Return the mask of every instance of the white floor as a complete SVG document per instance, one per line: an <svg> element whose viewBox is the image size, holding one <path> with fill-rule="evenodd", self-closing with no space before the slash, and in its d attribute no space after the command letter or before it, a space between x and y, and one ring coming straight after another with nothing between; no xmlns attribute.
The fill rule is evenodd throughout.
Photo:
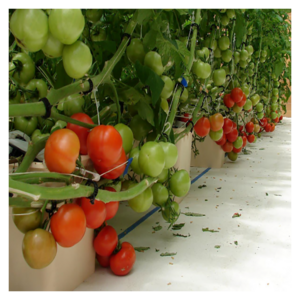
<svg viewBox="0 0 300 300"><path fill-rule="evenodd" d="M222 169L212 169L192 185L190 192L180 205L182 212L190 212L206 214L202 217L193 217L182 214L176 223L186 223L180 231L167 230L168 225L163 219L160 212L156 212L124 237L121 241L128 241L135 247L151 247L143 252L136 252L137 258L134 267L129 275L122 277L114 276L109 269L103 269L97 263L95 273L78 287L75 291L272 291L288 291L291 287L291 270L292 266L291 251L291 119L285 118L273 133L264 133L262 138L247 148L253 152L249 155L239 155L237 162L231 162L227 159ZM117 215L110 223L120 234L144 215L135 213L123 202ZM206 169L192 168L191 173L192 180ZM173 252L178 254L171 256L160 257L162 252ZM157 226L157 221L163 228L159 231L154 231L152 227ZM203 232L203 227L219 232ZM231 218L237 212L241 217ZM187 235L187 237L174 236L173 234ZM197 187L207 185L201 189Z"/></svg>

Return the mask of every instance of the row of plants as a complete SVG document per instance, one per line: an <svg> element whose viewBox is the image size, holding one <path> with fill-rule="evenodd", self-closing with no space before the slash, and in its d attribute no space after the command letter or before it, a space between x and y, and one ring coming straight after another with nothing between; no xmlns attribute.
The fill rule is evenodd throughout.
<svg viewBox="0 0 300 300"><path fill-rule="evenodd" d="M94 247L100 264L110 268L116 275L127 275L135 261L134 248L128 242L119 243L116 231L105 222L115 216L120 201L126 201L136 213L146 212L152 204L160 207L163 218L172 225L180 216L180 208L174 198L187 196L191 183L188 171L174 168L178 158L176 143L191 131L195 132L194 139L202 141L209 135L228 155L229 160L236 161L239 152L245 152L247 143L254 143L263 131L273 131L281 120L291 93L289 86L291 78L291 27L288 16L289 10L201 9L115 9L18 9L9 11L9 131L28 141L28 147L25 153L15 147L11 148L10 163L18 163L16 169L9 176L9 205L13 207L14 223L24 233L23 255L30 267L39 269L48 266L55 258L57 243L63 247L72 247L82 239L86 228L95 229ZM33 173L29 168L43 150L45 172ZM83 159L89 157L93 167L86 171ZM46 187L40 183L58 183L65 184L59 187ZM172 130L177 127L182 128L178 134Z"/></svg>

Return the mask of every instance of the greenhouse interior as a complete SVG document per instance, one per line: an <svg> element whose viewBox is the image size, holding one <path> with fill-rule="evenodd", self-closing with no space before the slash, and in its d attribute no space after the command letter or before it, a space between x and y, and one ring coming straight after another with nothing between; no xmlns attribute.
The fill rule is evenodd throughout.
<svg viewBox="0 0 300 300"><path fill-rule="evenodd" d="M247 9L237 8L129 8L60 8L44 9L35 8L7 8L9 56L8 91L9 174L8 179L9 204L8 227L7 292L43 291L110 292L184 291L291 292L295 278L292 272L296 264L292 257L292 213L292 182L291 53L292 9L258 8ZM293 240L297 240L297 230Z"/></svg>

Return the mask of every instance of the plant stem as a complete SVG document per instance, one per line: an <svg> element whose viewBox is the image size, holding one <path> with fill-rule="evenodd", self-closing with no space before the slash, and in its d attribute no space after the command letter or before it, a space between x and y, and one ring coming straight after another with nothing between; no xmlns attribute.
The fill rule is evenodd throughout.
<svg viewBox="0 0 300 300"><path fill-rule="evenodd" d="M14 175L11 175L14 180L19 180L26 183L35 184L39 184L43 182L49 182L49 181L53 182L57 181L62 182L69 184L72 182L72 177L70 176L52 172L39 172L33 173L35 172L28 172L30 173L22 174L14 173Z"/></svg>
<svg viewBox="0 0 300 300"><path fill-rule="evenodd" d="M112 90L114 94L115 101L117 112L117 123L120 123L121 121L121 109L120 107L118 94L116 88L112 82L110 81L106 83Z"/></svg>
<svg viewBox="0 0 300 300"><path fill-rule="evenodd" d="M167 121L165 125L169 124L169 126L167 130L165 132L168 136L170 135L174 121L177 110L177 109L179 102L180 97L182 90L181 86L180 88L178 88L174 96L172 105L171 110L168 117Z"/></svg>

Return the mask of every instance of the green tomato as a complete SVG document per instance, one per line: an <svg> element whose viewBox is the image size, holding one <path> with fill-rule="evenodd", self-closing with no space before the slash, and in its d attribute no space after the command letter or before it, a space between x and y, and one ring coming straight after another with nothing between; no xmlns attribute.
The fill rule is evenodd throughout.
<svg viewBox="0 0 300 300"><path fill-rule="evenodd" d="M180 211L179 204L176 202L171 202L170 204L168 201L162 209L162 215L163 217L167 222L172 224L176 222L180 215Z"/></svg>
<svg viewBox="0 0 300 300"><path fill-rule="evenodd" d="M261 86L262 85L265 85L266 83L265 77L264 79L263 77L260 81Z"/></svg>
<svg viewBox="0 0 300 300"><path fill-rule="evenodd" d="M246 96L247 97L248 97L250 93L250 89L248 85L247 84L243 84L241 87L242 90Z"/></svg>
<svg viewBox="0 0 300 300"><path fill-rule="evenodd" d="M128 201L129 206L136 212L140 212L139 213L147 211L151 206L153 202L153 195L152 190L151 188L147 188L146 190L137 196L129 200ZM138 183L134 183L131 187L135 186Z"/></svg>
<svg viewBox="0 0 300 300"><path fill-rule="evenodd" d="M277 113L273 111L271 114L271 119L273 120L277 118Z"/></svg>
<svg viewBox="0 0 300 300"><path fill-rule="evenodd" d="M88 21L92 23L96 23L96 22L100 21L100 19L103 13L103 9L87 9L86 12L86 17Z"/></svg>
<svg viewBox="0 0 300 300"><path fill-rule="evenodd" d="M230 45L230 41L228 37L226 36L222 36L218 41L218 46L222 52L223 51L224 51L228 49Z"/></svg>
<svg viewBox="0 0 300 300"><path fill-rule="evenodd" d="M26 85L26 89L32 91L37 91L38 93L38 95L33 97L31 93L26 93L27 97L31 98L30 99L30 102L37 102L38 100L47 96L47 85L44 80L40 79L33 79Z"/></svg>
<svg viewBox="0 0 300 300"><path fill-rule="evenodd" d="M216 40L215 39L212 43L211 41L211 37L210 36L208 37L204 40L204 46L208 48L211 48L214 52L216 49L218 44Z"/></svg>
<svg viewBox="0 0 300 300"><path fill-rule="evenodd" d="M160 183L164 183L168 178L169 173L168 169L163 169L161 173L157 176L158 178L158 182Z"/></svg>
<svg viewBox="0 0 300 300"><path fill-rule="evenodd" d="M12 60L9 65L9 74L13 76L13 77L18 83L23 84L27 84L30 80L34 78L35 72L35 65L33 61L30 56L25 53L17 53L12 59Z"/></svg>
<svg viewBox="0 0 300 300"><path fill-rule="evenodd" d="M266 58L262 57L260 57L260 62L263 63L265 62Z"/></svg>
<svg viewBox="0 0 300 300"><path fill-rule="evenodd" d="M131 128L135 140L139 141L147 135L152 128L152 126L146 121L142 119L139 115L135 115L131 120L129 124L130 129Z"/></svg>
<svg viewBox="0 0 300 300"><path fill-rule="evenodd" d="M237 149L241 148L243 144L243 140L241 136L240 136L235 140L237 141L233 142L233 146Z"/></svg>
<svg viewBox="0 0 300 300"><path fill-rule="evenodd" d="M273 96L271 97L271 101L272 103L276 103L278 100L278 94L277 96Z"/></svg>
<svg viewBox="0 0 300 300"><path fill-rule="evenodd" d="M38 228L41 222L42 218L42 214L39 209L32 208L14 207L12 209L12 214L13 214L12 218L14 223L19 230L24 234L29 231Z"/></svg>
<svg viewBox="0 0 300 300"><path fill-rule="evenodd" d="M220 21L223 26L227 26L229 23L229 17L226 15L224 15L222 16Z"/></svg>
<svg viewBox="0 0 300 300"><path fill-rule="evenodd" d="M10 21L10 30L16 38L17 45L28 51L32 52L36 52L42 49L46 43L48 38L48 20L47 16L43 10L39 9L16 9L12 15Z"/></svg>
<svg viewBox="0 0 300 300"><path fill-rule="evenodd" d="M264 112L263 111L258 113L256 114L258 115L256 115L259 120L263 118L264 116Z"/></svg>
<svg viewBox="0 0 300 300"><path fill-rule="evenodd" d="M250 99L252 102L253 106L256 106L260 100L260 96L258 94L254 94L254 95L250 97Z"/></svg>
<svg viewBox="0 0 300 300"><path fill-rule="evenodd" d="M81 9L53 9L49 17L49 29L53 36L57 39L63 44L67 45L71 45L75 43L83 31L85 24L85 20L82 14Z"/></svg>
<svg viewBox="0 0 300 300"><path fill-rule="evenodd" d="M267 51L266 50L262 50L261 53L261 57L266 58L267 56Z"/></svg>
<svg viewBox="0 0 300 300"><path fill-rule="evenodd" d="M243 107L244 110L247 111L252 109L252 101L248 99L247 98L246 102Z"/></svg>
<svg viewBox="0 0 300 300"><path fill-rule="evenodd" d="M271 113L271 107L269 104L266 109L267 116L268 115L272 114Z"/></svg>
<svg viewBox="0 0 300 300"><path fill-rule="evenodd" d="M162 91L160 96L165 99L169 98L172 95L175 84L174 83L168 76L162 75L161 78L164 82L164 87Z"/></svg>
<svg viewBox="0 0 300 300"><path fill-rule="evenodd" d="M241 68L246 68L248 64L248 62L246 61L240 60L239 64Z"/></svg>
<svg viewBox="0 0 300 300"><path fill-rule="evenodd" d="M214 51L213 54L214 52L214 57L217 58L221 58L222 56L222 50L221 52L220 48L217 47Z"/></svg>
<svg viewBox="0 0 300 300"><path fill-rule="evenodd" d="M232 110L236 113L240 113L242 111L243 107L240 107L235 103L233 107L232 106Z"/></svg>
<svg viewBox="0 0 300 300"><path fill-rule="evenodd" d="M254 74L254 70L250 69L248 71L249 76L252 77Z"/></svg>
<svg viewBox="0 0 300 300"><path fill-rule="evenodd" d="M168 169L173 167L176 163L178 158L178 151L176 145L173 144L168 142L159 142L159 144L163 149L165 156L165 164L164 169Z"/></svg>
<svg viewBox="0 0 300 300"><path fill-rule="evenodd" d="M224 69L216 69L218 70L214 70L213 75L213 81L216 86L220 86L224 84L226 79L226 73Z"/></svg>
<svg viewBox="0 0 300 300"><path fill-rule="evenodd" d="M271 109L273 112L277 110L278 108L278 104L276 103L272 103L271 105Z"/></svg>
<svg viewBox="0 0 300 300"><path fill-rule="evenodd" d="M254 50L252 45L249 45L245 47L245 48L250 56L252 55Z"/></svg>
<svg viewBox="0 0 300 300"><path fill-rule="evenodd" d="M133 159L130 166L133 171L137 174L141 175L143 173L140 167L138 162L139 158L139 155L140 151L138 147L134 148L130 151L130 153L129 158L133 158Z"/></svg>
<svg viewBox="0 0 300 300"><path fill-rule="evenodd" d="M233 9L228 9L227 8L226 13L228 17L228 18L232 19L236 17L235 10Z"/></svg>
<svg viewBox="0 0 300 300"><path fill-rule="evenodd" d="M64 45L49 32L48 38L46 43L43 47L42 50L45 55L46 56L50 58L57 58L62 56L63 49Z"/></svg>
<svg viewBox="0 0 300 300"><path fill-rule="evenodd" d="M127 125L120 123L114 126L115 128L120 134L122 138L123 143L123 147L126 154L127 154L131 151L133 144L134 140L132 131Z"/></svg>
<svg viewBox="0 0 300 300"><path fill-rule="evenodd" d="M168 189L163 185L160 183L156 183L152 186L153 200L153 205L162 207L167 201L169 197Z"/></svg>
<svg viewBox="0 0 300 300"><path fill-rule="evenodd" d="M263 110L263 104L259 102L258 104L257 102L256 108L257 113L258 112L262 112Z"/></svg>
<svg viewBox="0 0 300 300"><path fill-rule="evenodd" d="M176 172L171 176L170 183L170 189L173 195L177 196L178 197L183 197L189 192L191 184L191 179L190 181L189 173L185 170L183 169Z"/></svg>
<svg viewBox="0 0 300 300"><path fill-rule="evenodd" d="M159 175L161 173L165 166L165 154L163 149L158 142L151 141L150 142L146 142L141 148L138 159L139 165L143 173L151 177L155 177Z"/></svg>
<svg viewBox="0 0 300 300"><path fill-rule="evenodd" d="M201 50L197 50L196 52L196 56L204 61L206 61L209 57L209 49L207 47L203 47Z"/></svg>
<svg viewBox="0 0 300 300"><path fill-rule="evenodd" d="M233 152L229 152L228 154L228 158L232 161L236 161L238 156L238 153Z"/></svg>
<svg viewBox="0 0 300 300"><path fill-rule="evenodd" d="M278 96L279 91L278 88L273 88L272 93L273 96Z"/></svg>
<svg viewBox="0 0 300 300"><path fill-rule="evenodd" d="M107 37L106 34L105 30L101 28L100 29L94 32L91 36L91 40L95 42L104 41L105 41Z"/></svg>
<svg viewBox="0 0 300 300"><path fill-rule="evenodd" d="M223 65L221 68L225 70L226 74L226 75L230 74L230 70L228 65Z"/></svg>
<svg viewBox="0 0 300 300"><path fill-rule="evenodd" d="M16 130L20 130L21 131L29 136L31 136L34 131L37 127L38 123L38 121L37 117L24 117L20 116L14 118L14 126Z"/></svg>
<svg viewBox="0 0 300 300"><path fill-rule="evenodd" d="M209 134L210 138L214 141L218 141L222 138L223 134L223 129L221 128L220 130L216 131L214 131L210 130Z"/></svg>
<svg viewBox="0 0 300 300"><path fill-rule="evenodd" d="M148 67L158 75L161 76L164 71L164 66L163 68L161 57L158 53L153 51L149 51L145 56L144 61L144 65Z"/></svg>
<svg viewBox="0 0 300 300"><path fill-rule="evenodd" d="M146 54L144 48L143 42L139 39L137 38L133 38L135 39L132 39L129 46L127 47L126 52L127 57L132 64L135 64L136 61L139 61L142 65L144 62L145 56Z"/></svg>
<svg viewBox="0 0 300 300"><path fill-rule="evenodd" d="M162 98L161 99L160 107L164 110L167 115L169 110L169 105L167 100Z"/></svg>
<svg viewBox="0 0 300 300"><path fill-rule="evenodd" d="M38 227L37 229L29 231L25 234L23 239L22 246L23 257L29 266L34 269L41 269L46 267L51 264L51 263L55 258L57 251L57 245L53 235L49 232Z"/></svg>
<svg viewBox="0 0 300 300"><path fill-rule="evenodd" d="M205 79L209 77L211 73L211 66L207 63L202 62L201 60L198 60L194 62L192 67L192 71L198 78Z"/></svg>
<svg viewBox="0 0 300 300"><path fill-rule="evenodd" d="M231 61L232 57L232 51L228 49L224 51L222 51L222 60L227 63L229 63Z"/></svg>
<svg viewBox="0 0 300 300"><path fill-rule="evenodd" d="M185 87L184 90L180 98L180 102L183 103L187 101L188 99L188 91Z"/></svg>
<svg viewBox="0 0 300 300"><path fill-rule="evenodd" d="M236 64L240 62L240 53L236 51L234 53L234 61Z"/></svg>
<svg viewBox="0 0 300 300"><path fill-rule="evenodd" d="M85 101L83 97L81 95L77 94L72 94L74 95L71 95L62 100L63 104L63 110L65 115L70 117L71 116L76 113L83 112L83 107L85 103Z"/></svg>
<svg viewBox="0 0 300 300"><path fill-rule="evenodd" d="M240 60L242 61L246 61L247 60L249 55L247 50L242 50L240 54Z"/></svg>
<svg viewBox="0 0 300 300"><path fill-rule="evenodd" d="M9 92L9 104L19 104L21 99L21 95L19 91L15 88L17 87L13 87Z"/></svg>
<svg viewBox="0 0 300 300"><path fill-rule="evenodd" d="M84 76L89 70L92 64L92 60L93 60L89 47L87 45L80 41L76 41L74 44L70 45L65 45L63 49L63 53L62 55L63 61L63 65L66 72L71 78L78 79Z"/></svg>
<svg viewBox="0 0 300 300"><path fill-rule="evenodd" d="M249 68L253 70L254 70L255 66L255 65L252 61L249 65Z"/></svg>

